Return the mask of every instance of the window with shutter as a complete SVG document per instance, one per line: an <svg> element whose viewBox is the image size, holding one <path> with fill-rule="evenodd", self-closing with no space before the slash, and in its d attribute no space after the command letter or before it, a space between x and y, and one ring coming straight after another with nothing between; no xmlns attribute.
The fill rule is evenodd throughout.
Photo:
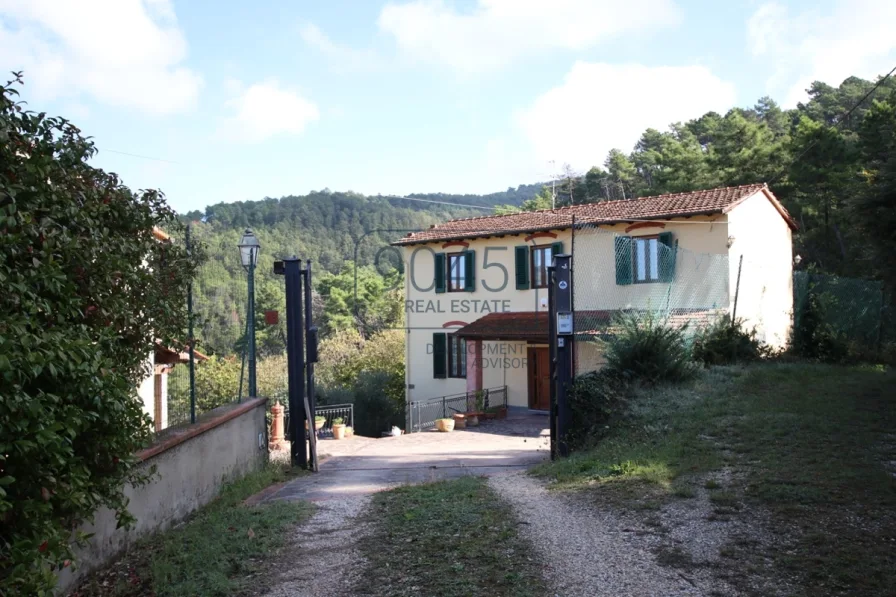
<svg viewBox="0 0 896 597"><path fill-rule="evenodd" d="M521 290L529 289L530 285L529 274L529 247L525 245L515 247L515 273L516 289Z"/></svg>
<svg viewBox="0 0 896 597"><path fill-rule="evenodd" d="M465 253L447 254L448 273L447 280L447 288L448 292L459 292L465 290L467 260L465 258Z"/></svg>
<svg viewBox="0 0 896 597"><path fill-rule="evenodd" d="M446 293L446 255L443 253L438 253L434 255L434 266L435 288L436 293Z"/></svg>
<svg viewBox="0 0 896 597"><path fill-rule="evenodd" d="M632 241L631 237L625 236L618 236L614 238L616 281L616 285L625 285L632 284L633 280L632 253Z"/></svg>
<svg viewBox="0 0 896 597"><path fill-rule="evenodd" d="M434 333L432 346L433 366L433 378L443 379L447 377L447 333Z"/></svg>

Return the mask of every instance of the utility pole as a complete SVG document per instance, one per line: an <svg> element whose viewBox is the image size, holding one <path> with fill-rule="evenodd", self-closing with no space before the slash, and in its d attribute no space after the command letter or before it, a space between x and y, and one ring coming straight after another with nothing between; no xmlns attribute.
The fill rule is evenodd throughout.
<svg viewBox="0 0 896 597"><path fill-rule="evenodd" d="M554 255L549 292L549 333L553 358L551 384L551 392L552 426L551 430L552 446L552 458L569 456L568 435L572 420L568 394L573 376L572 368L574 343L574 330L572 302L571 254Z"/></svg>

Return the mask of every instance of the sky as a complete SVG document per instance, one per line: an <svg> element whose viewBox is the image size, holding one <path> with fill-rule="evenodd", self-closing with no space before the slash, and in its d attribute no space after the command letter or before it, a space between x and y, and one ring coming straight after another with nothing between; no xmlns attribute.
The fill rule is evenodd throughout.
<svg viewBox="0 0 896 597"><path fill-rule="evenodd" d="M327 2L199 0L0 0L0 70L24 72L23 98L33 110L66 117L94 139L99 151L93 165L118 173L130 188L160 188L178 211L188 211L219 202L262 199L323 189L399 195L416 192L486 193L548 179L568 164L578 172L602 164L610 148L630 151L646 127L665 129L670 123L737 106L748 107L767 94L787 108L797 105L814 79L837 85L850 74L872 79L896 66L896 3L891 0L746 1L672 0L331 0Z"/></svg>

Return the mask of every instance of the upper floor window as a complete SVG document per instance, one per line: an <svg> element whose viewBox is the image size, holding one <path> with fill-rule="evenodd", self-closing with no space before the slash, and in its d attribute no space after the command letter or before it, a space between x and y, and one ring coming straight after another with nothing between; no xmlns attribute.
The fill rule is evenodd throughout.
<svg viewBox="0 0 896 597"><path fill-rule="evenodd" d="M659 242L658 237L639 237L633 239L635 282L655 282L660 280L659 267Z"/></svg>
<svg viewBox="0 0 896 597"><path fill-rule="evenodd" d="M615 263L615 276L617 285L663 282L672 282L675 277L675 268L678 244L671 232L663 232L657 235L640 237L622 236L615 236L614 241Z"/></svg>
<svg viewBox="0 0 896 597"><path fill-rule="evenodd" d="M556 241L548 245L537 246L519 245L514 248L515 270L515 286L517 290L526 290L532 288L547 288L549 281L548 269L552 264L553 256L564 253L562 241Z"/></svg>
<svg viewBox="0 0 896 597"><path fill-rule="evenodd" d="M476 284L476 277L475 250L468 249L461 252L448 254L444 253L435 253L434 258L434 285L436 293L453 292L475 292Z"/></svg>
<svg viewBox="0 0 896 597"><path fill-rule="evenodd" d="M531 251L531 270L532 288L547 288L549 280L548 275L548 268L552 262L552 247L549 245L533 247Z"/></svg>
<svg viewBox="0 0 896 597"><path fill-rule="evenodd" d="M448 292L461 292L465 291L466 272L465 265L465 258L464 253L447 254L448 262Z"/></svg>

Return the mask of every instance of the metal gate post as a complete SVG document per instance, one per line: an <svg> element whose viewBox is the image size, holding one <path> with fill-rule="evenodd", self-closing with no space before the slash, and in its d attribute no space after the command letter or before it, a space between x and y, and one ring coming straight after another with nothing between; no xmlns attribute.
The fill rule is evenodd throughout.
<svg viewBox="0 0 896 597"><path fill-rule="evenodd" d="M571 256L567 254L554 256L554 271L551 280L549 295L549 331L553 328L553 333L550 337L555 356L554 374L552 386L552 403L556 404L556 438L556 451L559 456L564 457L569 456L569 447L567 438L571 425L571 410L568 398L568 391L572 381L572 357L574 345L574 332L572 302Z"/></svg>
<svg viewBox="0 0 896 597"><path fill-rule="evenodd" d="M305 353L307 360L305 366L309 429L309 440L311 470L317 472L318 468L317 431L312 423L316 421L316 399L314 393L314 368L313 359L316 359L316 329L313 325L312 310L311 261L307 259L304 275L305 339L307 346Z"/></svg>
<svg viewBox="0 0 896 597"><path fill-rule="evenodd" d="M306 421L304 405L304 393L305 387L304 371L302 307L302 292L301 281L303 273L300 266L300 260L295 256L274 264L274 274L285 275L286 289L287 363L288 377L288 398L290 413L289 429L291 444L291 461L293 466L307 468L308 458L305 436L305 427ZM313 421L309 427L309 433L313 426Z"/></svg>

